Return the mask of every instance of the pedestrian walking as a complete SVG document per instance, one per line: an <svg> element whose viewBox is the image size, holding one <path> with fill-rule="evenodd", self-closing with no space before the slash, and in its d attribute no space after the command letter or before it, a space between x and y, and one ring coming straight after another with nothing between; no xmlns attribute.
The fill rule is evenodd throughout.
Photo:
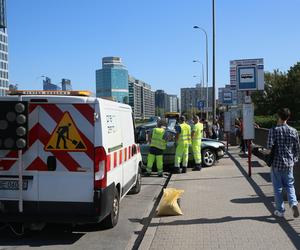
<svg viewBox="0 0 300 250"><path fill-rule="evenodd" d="M185 116L180 116L179 121L180 125L175 127L176 131L176 140L177 144L176 148L175 159L174 173L180 173L180 165L182 161L182 173L186 173L187 169L188 162L189 146L191 143L191 127L186 123L186 119Z"/></svg>
<svg viewBox="0 0 300 250"><path fill-rule="evenodd" d="M212 137L210 138L214 139L219 140L220 130L220 126L217 120L215 121L214 122L212 126Z"/></svg>
<svg viewBox="0 0 300 250"><path fill-rule="evenodd" d="M152 134L149 138L150 145L149 152L147 159L146 176L150 176L151 174L153 165L156 159L157 172L159 177L163 177L163 152L166 148L166 132L165 134L166 122L163 120L158 120L157 123L157 128L153 128Z"/></svg>
<svg viewBox="0 0 300 250"><path fill-rule="evenodd" d="M298 203L297 198L295 192L294 183L293 168L295 163L298 159L300 150L299 145L299 136L297 130L287 125L287 121L290 117L290 113L289 109L285 108L281 109L277 112L278 118L278 122L276 127L270 129L269 132L267 144L267 147L273 151L273 160L271 166L271 177L274 191L275 205L276 210L274 211L274 215L280 217L284 216L285 209L282 194L283 188L287 189L286 190L289 204L293 212L293 217L299 217Z"/></svg>
<svg viewBox="0 0 300 250"><path fill-rule="evenodd" d="M193 125L191 134L192 142L192 147L195 164L193 170L194 171L200 171L201 169L201 143L203 132L203 124L199 122L199 116L195 115L193 118L194 125Z"/></svg>

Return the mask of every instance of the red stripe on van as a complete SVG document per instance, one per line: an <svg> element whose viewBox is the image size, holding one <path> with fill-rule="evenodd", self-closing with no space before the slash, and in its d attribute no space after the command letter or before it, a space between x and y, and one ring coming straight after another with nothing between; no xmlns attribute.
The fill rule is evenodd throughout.
<svg viewBox="0 0 300 250"><path fill-rule="evenodd" d="M106 171L109 172L111 168L111 155L107 155L106 160Z"/></svg>
<svg viewBox="0 0 300 250"><path fill-rule="evenodd" d="M131 146L129 146L128 149L128 159L131 159Z"/></svg>
<svg viewBox="0 0 300 250"><path fill-rule="evenodd" d="M44 171L48 171L48 169L47 164L46 164L38 157L25 169L28 170L35 170Z"/></svg>
<svg viewBox="0 0 300 250"><path fill-rule="evenodd" d="M127 148L124 148L124 161L127 161Z"/></svg>
<svg viewBox="0 0 300 250"><path fill-rule="evenodd" d="M119 165L123 164L122 163L122 159L123 161L122 156L123 150L120 150L119 153Z"/></svg>
<svg viewBox="0 0 300 250"><path fill-rule="evenodd" d="M73 104L74 107L87 119L90 123L90 124L94 125L94 110L90 105L86 104Z"/></svg>
<svg viewBox="0 0 300 250"><path fill-rule="evenodd" d="M117 152L114 152L114 163L113 167L115 168L117 165Z"/></svg>

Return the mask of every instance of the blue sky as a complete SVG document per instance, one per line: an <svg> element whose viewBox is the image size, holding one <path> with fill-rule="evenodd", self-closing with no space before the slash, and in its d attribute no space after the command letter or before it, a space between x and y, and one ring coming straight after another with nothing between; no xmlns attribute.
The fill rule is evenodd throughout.
<svg viewBox="0 0 300 250"><path fill-rule="evenodd" d="M194 25L200 26L208 32L209 62L209 83L211 83L212 53L212 0L116 0L112 1L98 0L7 0L7 11L9 43L9 77L11 83L18 84L20 89L42 89L42 75L50 77L53 83L59 83L63 77L71 79L74 89L84 89L95 91L95 70L101 68L101 58L105 56L120 56L131 75L150 84L154 90L163 89L170 94L180 94L180 88L194 86L202 77L196 78L192 75L201 75L201 64L191 62L195 59L201 60L205 64L205 35L199 30L192 29ZM229 61L234 59L255 58L264 58L265 70L270 71L274 69L286 70L300 60L299 47L300 41L299 22L300 0L253 0L249 1L233 0L215 0L216 8L216 78L217 88L229 83Z"/></svg>

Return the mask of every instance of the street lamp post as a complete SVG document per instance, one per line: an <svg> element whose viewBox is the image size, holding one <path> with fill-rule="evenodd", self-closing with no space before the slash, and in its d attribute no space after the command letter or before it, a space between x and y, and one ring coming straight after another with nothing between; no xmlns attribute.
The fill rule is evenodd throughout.
<svg viewBox="0 0 300 250"><path fill-rule="evenodd" d="M208 39L207 32L202 28L198 26L194 26L193 28L195 29L199 29L204 32L206 40L206 119L208 119Z"/></svg>
<svg viewBox="0 0 300 250"><path fill-rule="evenodd" d="M213 121L215 121L216 117L216 104L215 91L216 87L215 76L215 0L212 0L212 15L213 33L213 56L212 74L213 74L212 78L213 92L212 94L213 98L212 109L213 107Z"/></svg>

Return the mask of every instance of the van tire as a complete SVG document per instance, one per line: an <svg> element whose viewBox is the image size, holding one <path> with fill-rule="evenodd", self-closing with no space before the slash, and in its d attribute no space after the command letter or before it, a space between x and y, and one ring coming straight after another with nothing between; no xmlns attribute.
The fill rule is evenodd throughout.
<svg viewBox="0 0 300 250"><path fill-rule="evenodd" d="M142 172L140 166L138 169L138 173L136 182L135 184L129 192L129 194L138 194L141 190L142 175L141 172Z"/></svg>
<svg viewBox="0 0 300 250"><path fill-rule="evenodd" d="M120 198L118 190L115 188L113 201L111 205L111 211L109 215L102 221L102 225L107 229L112 228L117 224L119 216L120 204Z"/></svg>

